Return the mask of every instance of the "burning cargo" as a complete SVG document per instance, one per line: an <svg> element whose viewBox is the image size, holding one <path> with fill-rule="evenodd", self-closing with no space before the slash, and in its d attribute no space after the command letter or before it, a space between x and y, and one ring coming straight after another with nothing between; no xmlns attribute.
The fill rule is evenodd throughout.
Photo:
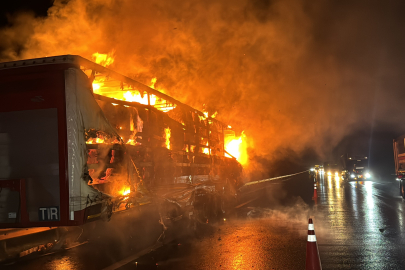
<svg viewBox="0 0 405 270"><path fill-rule="evenodd" d="M176 208L175 215L172 210L162 213L172 218L188 217L203 219L215 211L223 211L225 203L231 201L241 183L242 166L226 149L225 143L235 139L235 133L225 124L163 93L79 56L66 55L4 63L0 64L0 228L68 226L77 226L99 219L109 220L114 212L130 210L144 204L157 203L170 206L161 209ZM208 209L207 204L213 205L214 209Z"/></svg>

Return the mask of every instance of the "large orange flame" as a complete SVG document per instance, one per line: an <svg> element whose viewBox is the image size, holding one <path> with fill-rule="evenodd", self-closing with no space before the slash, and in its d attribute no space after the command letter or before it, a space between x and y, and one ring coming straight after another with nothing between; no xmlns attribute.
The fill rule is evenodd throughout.
<svg viewBox="0 0 405 270"><path fill-rule="evenodd" d="M115 50L113 50L113 51L107 54L101 54L97 52L92 55L92 60L98 64L103 65L101 66L107 67L114 63L115 57L114 59Z"/></svg>
<svg viewBox="0 0 405 270"><path fill-rule="evenodd" d="M166 147L166 148L170 150L171 148L170 144L171 130L170 128L165 128L165 135L166 143L165 141Z"/></svg>
<svg viewBox="0 0 405 270"><path fill-rule="evenodd" d="M102 138L90 138L87 142L86 140L86 144L100 144L104 143L104 139Z"/></svg>
<svg viewBox="0 0 405 270"><path fill-rule="evenodd" d="M96 76L92 84L94 93L98 94L119 100L131 102L136 102L144 105L148 105L152 106L161 111L166 112L173 110L177 106L169 102L150 93L148 100L148 94L145 92L141 92L135 89L128 85L122 83L114 85L107 77L100 76ZM101 65L106 66L111 65L114 61L114 52L106 54L93 53L93 61ZM151 88L155 89L156 78L152 78L150 86ZM156 89L160 92L164 93L165 91L161 89Z"/></svg>
<svg viewBox="0 0 405 270"><path fill-rule="evenodd" d="M124 187L123 190L120 191L120 194L124 196L129 194L130 192L130 188L128 187Z"/></svg>
<svg viewBox="0 0 405 270"><path fill-rule="evenodd" d="M227 138L225 138L225 149L228 153L234 157L243 165L247 164L248 160L247 149L246 135L242 132L241 136L237 138L234 137L236 136L230 136ZM225 156L230 157L232 157L227 154L225 154Z"/></svg>

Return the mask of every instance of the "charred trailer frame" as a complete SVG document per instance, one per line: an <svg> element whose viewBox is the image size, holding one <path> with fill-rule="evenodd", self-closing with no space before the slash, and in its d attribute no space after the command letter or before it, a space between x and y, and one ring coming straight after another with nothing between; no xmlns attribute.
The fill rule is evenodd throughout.
<svg viewBox="0 0 405 270"><path fill-rule="evenodd" d="M225 151L224 139L235 134L227 125L154 89L79 56L65 55L4 63L0 64L0 228L33 227L78 226L97 219L109 219L114 211L122 211L158 200L171 202L192 215L193 199L203 189L209 193L232 197L241 183L242 166ZM106 92L100 93L94 87L96 82L102 82L104 88L112 92L137 90L144 102L118 100ZM128 188L128 193L122 193L122 188Z"/></svg>

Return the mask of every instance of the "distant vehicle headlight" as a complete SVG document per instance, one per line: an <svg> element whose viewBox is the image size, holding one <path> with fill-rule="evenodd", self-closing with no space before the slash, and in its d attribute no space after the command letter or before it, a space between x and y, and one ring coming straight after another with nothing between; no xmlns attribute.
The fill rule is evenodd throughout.
<svg viewBox="0 0 405 270"><path fill-rule="evenodd" d="M355 175L353 174L350 175L351 178L355 178Z"/></svg>
<svg viewBox="0 0 405 270"><path fill-rule="evenodd" d="M365 173L365 178L370 178L371 176L371 174L369 173Z"/></svg>
<svg viewBox="0 0 405 270"><path fill-rule="evenodd" d="M310 171L314 171L316 169L312 168L311 167Z"/></svg>
<svg viewBox="0 0 405 270"><path fill-rule="evenodd" d="M330 171L326 174L329 176L331 176L331 172Z"/></svg>

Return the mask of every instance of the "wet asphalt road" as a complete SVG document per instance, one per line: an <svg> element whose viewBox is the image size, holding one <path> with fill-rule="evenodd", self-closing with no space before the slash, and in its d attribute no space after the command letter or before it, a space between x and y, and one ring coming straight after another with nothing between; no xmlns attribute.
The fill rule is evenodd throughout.
<svg viewBox="0 0 405 270"><path fill-rule="evenodd" d="M316 208L315 215L315 226L323 269L405 269L405 229L404 225L405 215L405 204L399 195L399 189L397 183L391 177L360 182L345 182L337 177L320 177L320 192L319 204Z"/></svg>
<svg viewBox="0 0 405 270"><path fill-rule="evenodd" d="M324 269L405 269L405 237L404 233L405 205L400 196L397 183L390 177L368 181L346 181L334 176L317 176L318 198L316 204L308 194L306 188L300 188L300 184L305 182L307 176L301 176L289 180L281 184L280 188L268 187L267 196L279 197L277 201L269 198L253 203L232 220L226 221L199 241L185 241L185 245L167 247L164 251L146 255L137 260L137 265L134 261L119 269L133 269L134 265L140 269L152 268L152 257L157 264L154 269L305 269L305 260L307 228L307 218L313 216L323 270ZM250 208L261 214L251 218L242 218Z"/></svg>
<svg viewBox="0 0 405 270"><path fill-rule="evenodd" d="M313 190L308 175L304 174L287 180L268 185L263 197L244 206L220 221L202 225L196 235L181 230L168 236L164 246L150 251L146 243L127 251L125 241L134 242L133 238L121 237L118 245L111 240L108 245L103 244L104 240L97 242L92 241L76 248L3 267L1 269L109 269L113 266L118 269L305 269L305 255L308 217L313 217L323 269L405 269L405 237L404 232L405 204L400 197L397 183L390 177L361 182L348 182L336 177L317 177L318 197L317 204L312 200ZM142 230L152 230L155 238L159 235L159 226L154 229L144 224Z"/></svg>

